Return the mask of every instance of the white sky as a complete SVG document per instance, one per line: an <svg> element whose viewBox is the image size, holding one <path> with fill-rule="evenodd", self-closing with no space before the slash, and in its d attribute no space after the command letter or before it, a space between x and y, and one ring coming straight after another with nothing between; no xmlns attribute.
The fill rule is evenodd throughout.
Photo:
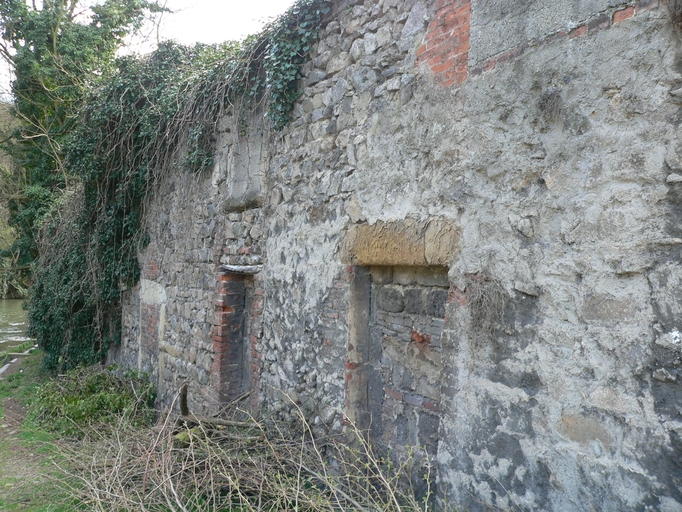
<svg viewBox="0 0 682 512"><path fill-rule="evenodd" d="M177 13L163 15L161 23L160 34L163 39L175 39L184 44L189 44L194 42L215 43L233 39L241 39L260 30L264 22L284 12L292 4L294 0L167 0L166 6Z"/></svg>
<svg viewBox="0 0 682 512"><path fill-rule="evenodd" d="M240 40L249 35L257 33L266 22L283 13L293 4L294 0L160 0L159 3L174 11L171 15L167 13L162 15L158 33L156 28L146 28L143 34L144 41L137 40L132 46L133 50L144 53L154 48L158 36L161 40L173 39L183 44L191 44L196 42L215 43L231 40ZM8 72L3 62L0 71L0 96L6 99L9 88Z"/></svg>

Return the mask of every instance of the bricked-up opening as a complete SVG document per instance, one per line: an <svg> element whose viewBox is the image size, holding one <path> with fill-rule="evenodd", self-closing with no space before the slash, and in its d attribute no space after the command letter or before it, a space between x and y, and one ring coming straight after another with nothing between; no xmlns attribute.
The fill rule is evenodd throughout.
<svg viewBox="0 0 682 512"><path fill-rule="evenodd" d="M149 372L157 376L159 348L159 338L162 334L159 327L162 306L160 304L140 302L140 348L138 356L138 368L142 371Z"/></svg>
<svg viewBox="0 0 682 512"><path fill-rule="evenodd" d="M247 343L247 334L251 334L246 322L247 304L253 301L253 276L260 271L260 266L224 266L219 270L216 297L214 301L215 311L215 319L213 336L214 348L214 358L211 373L216 398L220 404L228 403L236 399L251 387L251 343Z"/></svg>
<svg viewBox="0 0 682 512"><path fill-rule="evenodd" d="M423 447L432 460L436 457L440 416L441 378L442 365L441 342L449 284L446 267L355 267L351 301L349 357L347 367L347 405L350 418L361 428L369 431L373 442L399 456L409 447Z"/></svg>

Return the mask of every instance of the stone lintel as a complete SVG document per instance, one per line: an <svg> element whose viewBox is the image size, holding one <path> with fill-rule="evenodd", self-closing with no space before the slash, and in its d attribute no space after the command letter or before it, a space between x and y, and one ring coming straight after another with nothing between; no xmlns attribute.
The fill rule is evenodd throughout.
<svg viewBox="0 0 682 512"><path fill-rule="evenodd" d="M219 268L218 275L253 275L261 272L262 268L262 265L221 265Z"/></svg>
<svg viewBox="0 0 682 512"><path fill-rule="evenodd" d="M409 219L401 221L377 222L371 225L367 224L352 225L344 238L341 249L341 259L343 263L358 266L449 266L459 251L460 230L452 219L437 218L424 221Z"/></svg>

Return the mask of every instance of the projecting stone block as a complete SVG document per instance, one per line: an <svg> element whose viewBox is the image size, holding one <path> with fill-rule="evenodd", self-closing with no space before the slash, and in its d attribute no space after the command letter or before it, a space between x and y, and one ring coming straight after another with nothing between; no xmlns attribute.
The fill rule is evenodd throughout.
<svg viewBox="0 0 682 512"><path fill-rule="evenodd" d="M637 306L632 300L616 298L608 294L595 294L587 297L583 311L583 316L586 321L591 322L605 322L609 323L618 322L626 322L634 320Z"/></svg>
<svg viewBox="0 0 682 512"><path fill-rule="evenodd" d="M212 185L218 188L222 201L222 209L226 212L240 211L258 206L262 202L263 176L268 164L268 155L262 148L269 142L261 111L257 110L250 115L245 126L242 117L235 115L226 117L221 126L222 130L218 132L217 137L214 168L212 178Z"/></svg>

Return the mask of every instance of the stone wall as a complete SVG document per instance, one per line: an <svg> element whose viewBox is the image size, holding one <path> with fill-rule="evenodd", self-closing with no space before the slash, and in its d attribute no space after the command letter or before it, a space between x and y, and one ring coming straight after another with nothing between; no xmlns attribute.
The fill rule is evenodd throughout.
<svg viewBox="0 0 682 512"><path fill-rule="evenodd" d="M372 267L370 271L371 279L369 329L369 364L372 377L371 383L377 382L376 390L370 393L367 409L376 419L370 426L374 441L402 457L407 447L420 446L435 464L439 437L442 363L441 338L444 322L444 312L448 291L447 269L442 267Z"/></svg>
<svg viewBox="0 0 682 512"><path fill-rule="evenodd" d="M435 461L439 502L467 510L682 510L681 320L682 248L682 92L682 41L665 7L655 0L521 0L337 0L305 72L292 123L282 133L271 133L256 111L245 136L229 115L218 124L216 167L203 175L169 174L146 211L150 243L140 256L144 279L124 300L124 341L113 358L153 372L159 381L160 405L169 408L182 382L188 379L190 409L215 414L231 392L220 375L221 300L218 279L224 269L260 266L256 275L243 279L244 303L238 362L239 391L250 389L252 407L287 417L293 400L311 415L311 420L341 430L350 419L372 430L376 442L397 453L418 442Z"/></svg>

